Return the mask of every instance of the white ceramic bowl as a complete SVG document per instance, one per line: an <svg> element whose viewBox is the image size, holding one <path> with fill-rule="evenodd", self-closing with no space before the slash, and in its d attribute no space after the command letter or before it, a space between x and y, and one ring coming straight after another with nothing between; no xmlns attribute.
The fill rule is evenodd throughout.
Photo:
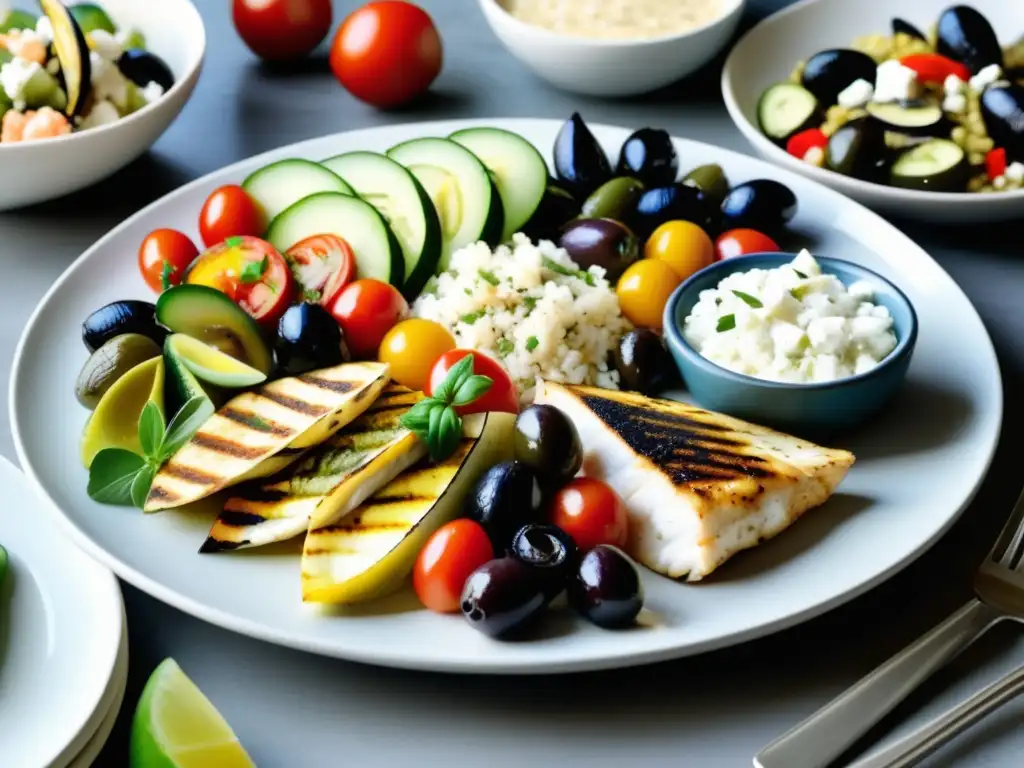
<svg viewBox="0 0 1024 768"><path fill-rule="evenodd" d="M60 137L0 145L0 178L6 180L0 186L0 210L7 210L51 199L82 189L114 173L141 155L157 140L180 113L193 91L200 74L206 46L206 34L200 14L189 0L99 0L102 6L118 26L134 26L144 33L148 48L165 61L175 76L175 85L163 97L128 117L111 124Z"/></svg>
<svg viewBox="0 0 1024 768"><path fill-rule="evenodd" d="M831 187L883 213L938 223L964 223L1006 220L1024 214L1024 191L986 194L925 192L904 190L859 180L802 162L771 142L759 129L756 116L757 102L767 87L788 77L797 61L830 47L848 47L855 37L873 33L890 34L891 19L896 15L927 31L943 11L956 3L950 0L803 0L768 18L744 35L734 48L725 64L721 83L724 100L732 120L762 157ZM1024 3L1019 0L969 0L969 4L986 15L1005 46L1024 36Z"/></svg>
<svg viewBox="0 0 1024 768"><path fill-rule="evenodd" d="M563 90L594 96L619 97L645 93L668 85L694 72L716 55L731 39L747 0L722 0L722 13L715 20L687 32L650 39L600 40L563 35L521 21L510 14L498 0L479 0L484 16L499 39L509 51L539 76Z"/></svg>

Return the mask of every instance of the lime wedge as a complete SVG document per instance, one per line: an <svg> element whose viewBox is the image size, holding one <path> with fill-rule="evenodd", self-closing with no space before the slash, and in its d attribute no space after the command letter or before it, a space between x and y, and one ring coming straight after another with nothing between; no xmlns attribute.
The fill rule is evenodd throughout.
<svg viewBox="0 0 1024 768"><path fill-rule="evenodd" d="M168 658L156 668L147 682L135 712L131 731L130 768L256 768L254 764L223 717L172 658Z"/></svg>

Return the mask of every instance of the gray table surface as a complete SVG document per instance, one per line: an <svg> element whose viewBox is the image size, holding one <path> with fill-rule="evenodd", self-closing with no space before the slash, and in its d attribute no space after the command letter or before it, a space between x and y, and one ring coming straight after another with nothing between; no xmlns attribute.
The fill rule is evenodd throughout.
<svg viewBox="0 0 1024 768"><path fill-rule="evenodd" d="M117 729L97 766L125 766L130 717L142 685L158 661L173 655L226 715L261 768L318 768L330 766L587 766L661 766L707 768L750 766L752 754L938 621L969 596L969 577L1007 515L1023 479L1009 449L1024 427L1024 415L1016 400L1024 365L1024 268L1020 224L952 229L904 226L957 280L978 307L998 348L1007 396L1004 435L994 466L974 504L950 534L904 573L843 608L782 634L693 659L620 672L553 678L464 678L395 671L334 661L279 648L207 625L124 585L131 644L129 693ZM562 94L531 76L493 37L472 0L423 0L445 39L445 67L426 103L387 114L356 102L335 84L322 59L286 76L260 67L234 33L225 0L198 0L210 41L207 65L194 97L180 118L147 156L93 190L35 208L0 215L0 245L5 269L0 284L0 386L5 389L14 348L26 318L49 285L85 248L126 216L185 182L255 153L323 134L382 124L439 118L531 116L563 119L577 109L590 121L664 127L672 133L750 152L721 103L717 76L720 60L692 79L646 98L613 102ZM1024 661L1024 642L1009 628L982 641L900 710L896 731ZM1024 760L1024 703L1007 707L927 761L929 766L1020 766ZM784 0L753 0L745 25L785 4ZM0 451L14 459L6 408L0 410ZM355 0L336 1L336 19L360 4ZM876 736L890 738L895 727L887 724Z"/></svg>

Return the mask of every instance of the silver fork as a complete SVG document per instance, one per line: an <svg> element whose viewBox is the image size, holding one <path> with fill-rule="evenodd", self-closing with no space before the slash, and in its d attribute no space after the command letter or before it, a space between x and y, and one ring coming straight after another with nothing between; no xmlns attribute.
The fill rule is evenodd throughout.
<svg viewBox="0 0 1024 768"><path fill-rule="evenodd" d="M1024 621L1024 494L1023 490L1008 521L989 554L976 573L973 586L976 597L924 636L890 659L817 712L764 748L754 758L755 768L824 768L841 755L932 674L964 650L993 626L1004 619Z"/></svg>

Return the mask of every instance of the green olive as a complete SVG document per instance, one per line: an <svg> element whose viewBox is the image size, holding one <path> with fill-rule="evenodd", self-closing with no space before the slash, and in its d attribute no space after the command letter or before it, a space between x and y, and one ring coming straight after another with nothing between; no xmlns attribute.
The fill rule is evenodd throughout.
<svg viewBox="0 0 1024 768"><path fill-rule="evenodd" d="M117 336L109 340L92 353L84 365L77 380L75 388L76 397L83 406L91 410L95 408L104 394L123 375L138 365L161 354L160 347L151 339L140 334L129 333Z"/></svg>
<svg viewBox="0 0 1024 768"><path fill-rule="evenodd" d="M714 164L706 164L698 167L689 172L683 179L684 184L695 187L704 192L706 197L716 205L720 205L730 191L730 184L721 166Z"/></svg>
<svg viewBox="0 0 1024 768"><path fill-rule="evenodd" d="M603 218L622 221L633 208L637 200L645 189L643 183L636 179L627 177L619 177L610 180L602 185L596 190L584 201L580 218L587 219L598 219Z"/></svg>

